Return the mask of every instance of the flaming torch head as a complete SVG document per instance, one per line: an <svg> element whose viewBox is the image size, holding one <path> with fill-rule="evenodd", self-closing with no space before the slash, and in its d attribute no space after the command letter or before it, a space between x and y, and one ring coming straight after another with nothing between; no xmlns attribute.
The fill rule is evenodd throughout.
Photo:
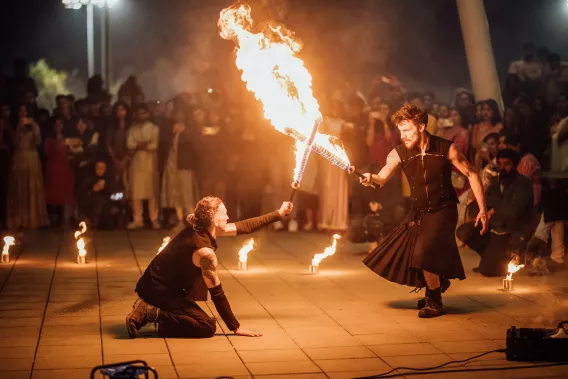
<svg viewBox="0 0 568 379"><path fill-rule="evenodd" d="M254 239L252 238L247 240L246 240L242 247L241 248L238 253L239 259L240 262L243 263L247 262L248 257L248 253L254 249Z"/></svg>
<svg viewBox="0 0 568 379"><path fill-rule="evenodd" d="M158 254L168 245L171 240L171 237L167 236L163 238L163 242L161 246L159 248L157 254Z"/></svg>
<svg viewBox="0 0 568 379"><path fill-rule="evenodd" d="M84 234L87 230L87 226L85 222L83 220L82 223L81 221L79 225L81 228L81 234Z"/></svg>
<svg viewBox="0 0 568 379"><path fill-rule="evenodd" d="M333 241L331 245L325 248L324 252L322 253L315 254L312 260L312 266L316 266L317 268L321 262L321 261L329 256L334 255L336 251L337 241L337 240L341 238L342 237L338 234L334 234L333 237Z"/></svg>
<svg viewBox="0 0 568 379"><path fill-rule="evenodd" d="M296 167L294 171L294 182L299 182L309 152L319 120L321 116L318 103L311 88L312 78L301 59L295 55L301 50L301 44L292 32L280 26L271 25L263 32L252 32L253 22L250 5L236 4L221 11L218 23L221 37L228 40L233 40L236 46L236 64L242 73L241 78L247 84L247 89L255 94L256 98L263 103L265 116L279 132L286 133L287 128L294 129L307 138L303 141L296 140Z"/></svg>

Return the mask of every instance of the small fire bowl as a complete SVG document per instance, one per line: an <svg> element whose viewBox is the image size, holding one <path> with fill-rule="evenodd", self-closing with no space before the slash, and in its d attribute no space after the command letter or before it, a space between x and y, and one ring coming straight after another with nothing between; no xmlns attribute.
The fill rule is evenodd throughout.
<svg viewBox="0 0 568 379"><path fill-rule="evenodd" d="M310 265L309 268L309 273L312 274L318 274L319 272L319 266L317 265Z"/></svg>
<svg viewBox="0 0 568 379"><path fill-rule="evenodd" d="M513 291L514 289L513 279L503 279L503 291Z"/></svg>
<svg viewBox="0 0 568 379"><path fill-rule="evenodd" d="M238 269L242 271L247 271L248 269L248 265L246 261L244 262L239 261L238 264Z"/></svg>
<svg viewBox="0 0 568 379"><path fill-rule="evenodd" d="M86 256L84 255L79 255L78 253L77 258L77 263L80 264L86 264Z"/></svg>
<svg viewBox="0 0 568 379"><path fill-rule="evenodd" d="M9 254L6 254L2 253L1 256L1 263L8 263L10 262L10 258Z"/></svg>

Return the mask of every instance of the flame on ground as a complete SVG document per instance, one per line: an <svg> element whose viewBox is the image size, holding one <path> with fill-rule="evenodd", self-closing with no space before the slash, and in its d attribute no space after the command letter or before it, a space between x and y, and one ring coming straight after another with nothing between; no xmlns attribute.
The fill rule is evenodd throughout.
<svg viewBox="0 0 568 379"><path fill-rule="evenodd" d="M79 256L84 257L82 256L86 256L87 252L85 248L85 241L82 237L77 240L77 247Z"/></svg>
<svg viewBox="0 0 568 379"><path fill-rule="evenodd" d="M80 231L76 231L74 234L74 238L77 239L80 235L84 234L87 230L87 226L85 222L83 221L79 223L79 225L81 229Z"/></svg>
<svg viewBox="0 0 568 379"><path fill-rule="evenodd" d="M236 54L236 64L242 73L241 78L246 84L248 90L254 93L256 98L262 102L264 109L264 115L278 131L287 134L286 129L293 129L308 138L321 115L318 102L315 98L311 87L312 78L304 64L296 55L301 49L301 44L292 32L280 26L269 25L266 32L252 32L253 21L250 6L245 4L236 4L222 10L218 22L221 38L234 41ZM301 168L302 154L306 146L306 142L296 141L296 165L293 178L297 178ZM325 145L329 137L318 133L314 139Z"/></svg>
<svg viewBox="0 0 568 379"><path fill-rule="evenodd" d="M522 268L526 266L523 264L518 264L519 261L518 258L513 258L508 264L508 273L506 277L506 280L512 280L512 275L517 272Z"/></svg>
<svg viewBox="0 0 568 379"><path fill-rule="evenodd" d="M167 236L163 238L163 240L162 244L159 248L157 254L158 254L168 245L171 240L171 237Z"/></svg>
<svg viewBox="0 0 568 379"><path fill-rule="evenodd" d="M3 240L4 242L4 244L2 254L6 255L9 254L9 250L10 246L14 246L15 244L15 238L11 236L5 236Z"/></svg>
<svg viewBox="0 0 568 379"><path fill-rule="evenodd" d="M342 237L338 234L334 234L333 236L333 240L332 245L325 248L324 252L322 253L315 254L312 260L312 266L319 266L320 262L324 259L330 256L335 254L336 250L337 240L341 238Z"/></svg>
<svg viewBox="0 0 568 379"><path fill-rule="evenodd" d="M247 262L248 257L248 253L254 249L254 240L255 239L251 238L247 240L246 240L242 247L241 248L238 253L240 263L241 262Z"/></svg>

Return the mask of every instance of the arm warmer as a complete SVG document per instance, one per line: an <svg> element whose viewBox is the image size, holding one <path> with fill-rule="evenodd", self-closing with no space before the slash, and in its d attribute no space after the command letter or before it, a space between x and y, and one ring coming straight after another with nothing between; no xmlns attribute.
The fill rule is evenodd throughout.
<svg viewBox="0 0 568 379"><path fill-rule="evenodd" d="M281 220L282 218L278 210L258 217L248 219L241 221L235 223L237 234L238 235L251 233L257 230L274 222Z"/></svg>
<svg viewBox="0 0 568 379"><path fill-rule="evenodd" d="M229 329L229 330L234 331L240 327L240 325L233 313L230 307L228 300L223 291L222 284L220 284L217 286L209 289L210 295L211 293L211 298L218 312L225 323Z"/></svg>

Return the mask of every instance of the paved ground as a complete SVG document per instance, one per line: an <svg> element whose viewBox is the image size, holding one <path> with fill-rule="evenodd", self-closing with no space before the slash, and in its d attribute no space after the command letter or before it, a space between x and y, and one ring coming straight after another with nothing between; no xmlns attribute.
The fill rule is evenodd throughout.
<svg viewBox="0 0 568 379"><path fill-rule="evenodd" d="M520 274L515 277L516 292L500 292L501 280L471 274L466 281L454 283L445 299L449 314L438 319L420 320L414 307L418 294L408 294L409 289L388 283L372 273L361 264L363 246L355 246L342 242L336 255L324 261L319 275L309 275L307 271L312 255L330 244L330 236L315 234L292 234L263 232L256 235L261 246L250 254L248 272L237 271L236 252L244 239L221 239L219 252L222 281L234 311L244 327L261 330L266 336L254 339L223 334L227 327L221 324L215 337L207 340L160 339L152 336L152 327L146 328L147 338L128 340L123 321L135 298L133 288L141 272L156 253L163 234L150 231L89 233L89 263L83 267L76 264L73 236L44 231L28 234L23 245L15 248L11 265L0 264L0 379L87 378L94 365L142 358L158 369L161 378L189 378L227 375L237 378L343 378L377 374L398 366L426 367L469 357L488 350L503 347L506 329L511 326L549 326L561 319L568 319L568 274L564 273L541 278L531 278ZM568 366L505 371L432 374L428 378L489 378L568 377ZM501 354L494 354L460 367L501 367L513 365ZM462 251L467 273L477 263L473 252ZM201 305L210 313L217 313L210 302Z"/></svg>

